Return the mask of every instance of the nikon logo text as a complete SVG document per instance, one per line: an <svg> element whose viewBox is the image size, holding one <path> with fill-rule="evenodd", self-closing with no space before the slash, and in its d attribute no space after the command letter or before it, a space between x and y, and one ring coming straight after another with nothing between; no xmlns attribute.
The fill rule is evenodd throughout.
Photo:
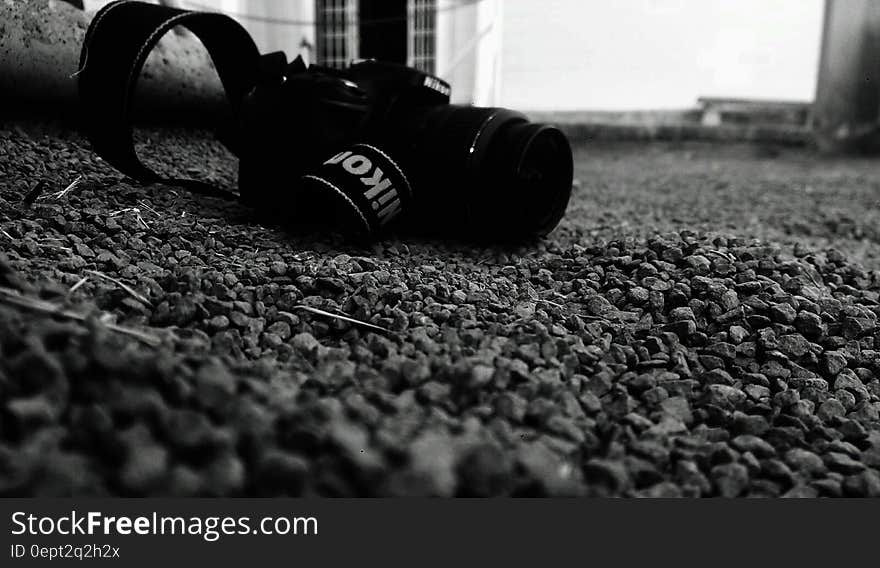
<svg viewBox="0 0 880 568"><path fill-rule="evenodd" d="M397 189L392 186L392 181L386 177L381 168L373 165L370 159L362 155L348 151L340 153L326 161L325 165L341 164L342 168L351 175L358 176L362 184L367 187L363 194L368 200L373 210L376 211L381 225L385 224L400 212L401 203Z"/></svg>
<svg viewBox="0 0 880 568"><path fill-rule="evenodd" d="M426 76L424 80L424 86L436 91L443 95L448 97L451 93L451 90L448 84L435 77L430 76Z"/></svg>

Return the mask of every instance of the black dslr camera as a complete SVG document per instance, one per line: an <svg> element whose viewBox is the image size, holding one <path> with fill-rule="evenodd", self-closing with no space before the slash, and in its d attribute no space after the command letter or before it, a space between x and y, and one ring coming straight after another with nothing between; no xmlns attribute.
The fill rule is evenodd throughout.
<svg viewBox="0 0 880 568"><path fill-rule="evenodd" d="M99 11L87 32L79 80L82 99L98 125L91 136L97 151L123 172L149 179L148 172L133 155L116 157L120 144L102 133L111 121L106 90L95 84L103 80L112 84L116 76L128 76L128 84L118 80L123 97L129 97L144 58L165 29L181 24L197 34L211 54L234 110L234 120L221 139L240 159L239 189L243 202L283 217L295 225L369 236L390 228L401 232L495 240L518 240L547 235L563 217L571 192L573 169L571 148L565 136L554 127L529 122L524 115L506 109L451 105L449 84L439 78L402 65L369 60L353 64L344 71L306 64L299 57L289 65L281 52L260 56L247 33L234 21L218 14L192 12L131 2L117 2ZM130 138L127 109L119 117Z"/></svg>

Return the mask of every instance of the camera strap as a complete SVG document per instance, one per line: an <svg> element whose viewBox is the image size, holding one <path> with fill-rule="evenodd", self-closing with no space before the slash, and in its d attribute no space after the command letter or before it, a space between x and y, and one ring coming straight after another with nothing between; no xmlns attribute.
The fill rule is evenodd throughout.
<svg viewBox="0 0 880 568"><path fill-rule="evenodd" d="M243 101L255 86L281 81L286 76L307 72L301 58L288 65L283 52L261 55L249 33L236 21L222 14L190 11L132 0L117 0L97 12L86 33L77 77L84 122L95 152L124 174L143 182L175 185L199 193L234 199L234 194L197 180L168 178L159 175L141 162L134 147L131 105L138 78L149 54L164 34L176 26L183 26L201 40L211 57L228 99L235 122L222 142L237 156L256 163L250 147L241 147L244 120ZM355 144L316 166L313 172L294 181L298 191L286 193L295 196L302 211L312 217L329 214L340 230L368 235L376 233L411 206L412 189L401 167L385 152L370 144ZM406 77L413 86L429 86L448 101L448 86L438 80L438 85L447 89L445 93L426 83L424 74L414 73ZM240 188L243 198L264 184L250 182ZM268 149L263 158L273 159L274 155ZM245 183L240 175L239 186Z"/></svg>
<svg viewBox="0 0 880 568"><path fill-rule="evenodd" d="M177 26L182 26L194 34L203 44L211 57L232 108L233 117L238 115L242 100L259 79L262 60L258 48L246 30L234 20L222 14L190 11L130 0L120 0L109 4L96 13L85 35L77 76L83 117L94 150L109 163L126 175L143 182L160 182L181 186L192 191L229 197L230 193L203 182L189 179L171 179L160 176L141 162L134 148L131 112L131 104L137 81L148 55L165 33Z"/></svg>
<svg viewBox="0 0 880 568"><path fill-rule="evenodd" d="M301 179L301 193L324 196L324 202L335 202L334 210L338 212L337 217L345 220L344 226L351 233L370 235L378 233L387 224L411 206L413 195L412 187L403 170L394 159L381 149L371 144L357 143L329 158L314 171Z"/></svg>

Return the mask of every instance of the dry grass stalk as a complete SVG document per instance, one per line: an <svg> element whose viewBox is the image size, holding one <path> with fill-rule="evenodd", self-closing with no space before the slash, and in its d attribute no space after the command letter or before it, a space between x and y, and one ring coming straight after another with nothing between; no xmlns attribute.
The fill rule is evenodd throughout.
<svg viewBox="0 0 880 568"><path fill-rule="evenodd" d="M83 175L79 175L75 180L64 189L55 193L45 196L41 197L41 199L50 199L59 200L65 197L74 189L79 185L83 178Z"/></svg>
<svg viewBox="0 0 880 568"><path fill-rule="evenodd" d="M115 211L110 213L110 217L114 217L121 214L130 212L135 213L136 219L144 228L149 229L149 226L142 217L141 214L140 209L136 207L131 207Z"/></svg>
<svg viewBox="0 0 880 568"><path fill-rule="evenodd" d="M68 290L68 295L71 295L84 284L88 281L88 276L84 276Z"/></svg>
<svg viewBox="0 0 880 568"><path fill-rule="evenodd" d="M234 259L222 253L216 251L212 251L212 254L222 259L230 266L236 267L242 269L246 267Z"/></svg>
<svg viewBox="0 0 880 568"><path fill-rule="evenodd" d="M713 255L726 259L730 262L736 262L736 257L732 254L728 252L719 251L717 250L711 249L706 251L707 253Z"/></svg>
<svg viewBox="0 0 880 568"><path fill-rule="evenodd" d="M152 303L144 296L123 282L117 279L97 271L91 270L85 270L86 273L99 277L115 284L130 295L145 305L152 307Z"/></svg>
<svg viewBox="0 0 880 568"><path fill-rule="evenodd" d="M50 243L38 242L37 245L42 248L46 248L60 250L69 253L73 252L71 248L55 244Z"/></svg>
<svg viewBox="0 0 880 568"><path fill-rule="evenodd" d="M0 301L25 309L49 315L57 316L80 322L87 321L88 315L75 312L41 299L23 296L16 291L5 287L0 287ZM155 347L161 344L161 339L156 336L110 322L104 324L107 329L136 339L148 345Z"/></svg>
<svg viewBox="0 0 880 568"><path fill-rule="evenodd" d="M391 330L366 322L340 314L336 314L308 306L302 305L297 305L292 308L305 311L321 316L344 321L388 334L392 333ZM279 311L278 313L289 315L293 315L286 312Z"/></svg>
<svg viewBox="0 0 880 568"><path fill-rule="evenodd" d="M158 211L142 200L138 200L138 204L148 211L157 217L161 217L161 215Z"/></svg>
<svg viewBox="0 0 880 568"><path fill-rule="evenodd" d="M587 314L577 314L579 318L585 319L589 321L600 321L610 325L614 323L610 319L600 316L591 315Z"/></svg>

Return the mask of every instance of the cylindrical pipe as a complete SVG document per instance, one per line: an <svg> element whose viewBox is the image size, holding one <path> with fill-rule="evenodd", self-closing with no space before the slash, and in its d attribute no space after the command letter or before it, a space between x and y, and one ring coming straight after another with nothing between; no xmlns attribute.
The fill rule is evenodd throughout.
<svg viewBox="0 0 880 568"><path fill-rule="evenodd" d="M0 98L6 113L18 107L46 106L54 109L75 109L77 102L76 80L71 76L77 71L83 38L92 14L75 8L68 3L55 0L6 0L0 3ZM226 105L222 87L206 50L191 33L175 31L165 35L148 59L139 81L134 107L140 116L173 113L179 117L203 118L221 113Z"/></svg>
<svg viewBox="0 0 880 568"><path fill-rule="evenodd" d="M823 35L816 96L813 112L813 125L817 144L822 151L830 153L880 152L880 129L877 124L880 117L880 3L875 0L826 0Z"/></svg>

